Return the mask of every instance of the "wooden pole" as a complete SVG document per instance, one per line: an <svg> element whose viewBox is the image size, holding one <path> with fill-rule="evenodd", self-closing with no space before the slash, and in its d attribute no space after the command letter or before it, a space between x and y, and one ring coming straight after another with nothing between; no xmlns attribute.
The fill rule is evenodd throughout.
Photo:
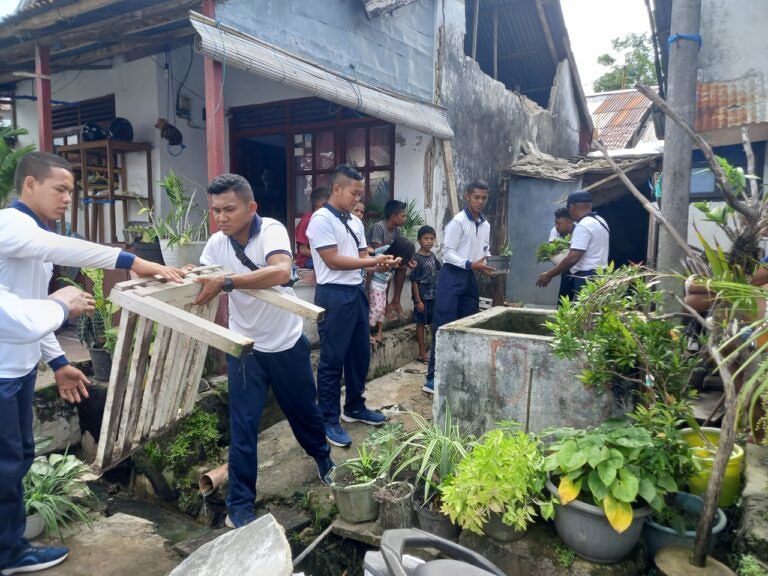
<svg viewBox="0 0 768 576"><path fill-rule="evenodd" d="M480 0L475 0L474 6L473 23L472 50L471 56L473 60L476 60L477 46L478 24L479 20L479 14Z"/></svg>
<svg viewBox="0 0 768 576"><path fill-rule="evenodd" d="M38 120L38 145L39 151L53 153L52 119L51 102L50 67L50 47L37 44L35 46L35 81L36 109Z"/></svg>
<svg viewBox="0 0 768 576"><path fill-rule="evenodd" d="M204 75L206 118L206 133L208 176L209 181L225 171L224 150L225 152L224 125L223 78L223 64L208 57L204 57ZM209 18L215 18L215 0L203 0L202 13ZM210 229L212 233L217 230L215 220L211 210L209 216Z"/></svg>

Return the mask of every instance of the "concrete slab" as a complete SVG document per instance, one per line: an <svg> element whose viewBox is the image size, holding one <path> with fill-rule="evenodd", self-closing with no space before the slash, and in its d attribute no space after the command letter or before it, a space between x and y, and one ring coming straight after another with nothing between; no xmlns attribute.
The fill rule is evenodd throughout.
<svg viewBox="0 0 768 576"><path fill-rule="evenodd" d="M81 576L85 574L108 574L112 576L166 576L179 562L180 558L166 547L166 540L156 533L154 523L137 517L120 513L109 517L103 517L95 521L90 528L84 526L73 535L65 538L64 544L70 548L70 555L64 563L45 572L46 576ZM57 541L50 544L57 545Z"/></svg>
<svg viewBox="0 0 768 576"><path fill-rule="evenodd" d="M74 364L90 361L90 355L86 346L80 343L77 336L77 327L68 327L56 334L58 340L68 360ZM53 371L44 364L38 371L35 387L37 389L51 385L55 383Z"/></svg>
<svg viewBox="0 0 768 576"><path fill-rule="evenodd" d="M764 562L768 562L768 508L768 447L751 444L746 444L745 456L744 488L742 494L742 516L735 540L739 552L743 554L751 554Z"/></svg>

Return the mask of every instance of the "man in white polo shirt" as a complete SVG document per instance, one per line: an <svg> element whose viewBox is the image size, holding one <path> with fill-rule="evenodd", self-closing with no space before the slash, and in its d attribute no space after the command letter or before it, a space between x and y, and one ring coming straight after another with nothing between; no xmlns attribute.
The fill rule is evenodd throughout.
<svg viewBox="0 0 768 576"><path fill-rule="evenodd" d="M351 439L339 423L340 417L347 422L357 421L372 425L382 425L386 419L381 413L367 409L363 395L370 361L369 329L368 324L369 306L360 270L379 266L385 269L399 265L399 260L387 255L368 257L366 240L362 221L351 213L364 190L363 176L350 166L340 165L335 168L331 181L331 195L327 203L313 214L307 231L315 267L316 279L315 303L326 310L325 317L318 325L321 348L317 383L319 404L325 424L325 435L329 442L337 446L346 447L351 445ZM346 393L343 414L340 409L341 383L342 371L344 375Z"/></svg>
<svg viewBox="0 0 768 576"><path fill-rule="evenodd" d="M436 335L440 326L479 312L479 289L474 272L481 272L487 275L493 275L495 269L486 264L486 259L490 252L490 225L482 214L488 199L488 185L485 181L477 180L467 185L464 198L466 205L465 209L455 215L445 228L442 248L443 264L438 275L433 312L432 334L429 364L425 383L422 390L430 394L434 394L435 353Z"/></svg>
<svg viewBox="0 0 768 576"><path fill-rule="evenodd" d="M302 318L237 290L275 287L287 294L295 294L291 287L293 258L290 241L285 227L275 219L259 217L251 186L243 177L235 174L224 174L213 179L208 187L211 209L219 229L207 242L200 260L202 265L222 265L236 274L226 278L198 278L203 287L195 302L204 304L222 291L229 294L229 328L254 340L253 352L241 359L228 356L228 370L231 440L229 454L229 483L227 525L238 528L256 519L254 511L258 465L257 450L260 420L270 386L300 445L315 461L321 481L329 483L328 474L334 466L325 438L323 424L316 402L316 390L310 359L310 343L303 333Z"/></svg>
<svg viewBox="0 0 768 576"><path fill-rule="evenodd" d="M145 261L119 249L54 234L47 226L47 222L59 220L68 211L74 186L74 178L68 161L52 154L33 152L22 157L15 171L15 188L21 197L8 208L0 211L0 284L21 298L46 298L54 264L76 267L120 268L129 269L142 276L160 274L169 279L180 280L181 271ZM88 397L86 377L80 370L69 364L54 334L50 332L38 340L22 339L17 343L0 345L0 468L3 480L0 484L0 573L7 574L38 571L62 562L67 557L68 549L61 547L33 547L23 537L26 520L23 498L22 480L31 465L34 455L33 414L32 405L38 360L42 357L53 370L60 396L71 403Z"/></svg>
<svg viewBox="0 0 768 576"><path fill-rule="evenodd" d="M608 225L603 218L592 210L592 197L588 191L575 191L568 196L567 205L570 215L576 224L573 230L569 251L565 258L557 265L551 269L539 275L537 282L538 286L545 287L554 278L561 274L570 272L573 281L572 286L574 299L586 283L588 278L595 275L598 268L606 266L608 262L610 233Z"/></svg>

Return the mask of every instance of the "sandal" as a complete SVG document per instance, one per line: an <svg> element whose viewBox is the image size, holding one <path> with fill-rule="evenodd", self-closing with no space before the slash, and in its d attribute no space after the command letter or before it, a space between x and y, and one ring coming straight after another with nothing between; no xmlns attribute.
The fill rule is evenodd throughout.
<svg viewBox="0 0 768 576"><path fill-rule="evenodd" d="M416 360L421 363L425 364L429 364L429 357L427 357L417 356Z"/></svg>

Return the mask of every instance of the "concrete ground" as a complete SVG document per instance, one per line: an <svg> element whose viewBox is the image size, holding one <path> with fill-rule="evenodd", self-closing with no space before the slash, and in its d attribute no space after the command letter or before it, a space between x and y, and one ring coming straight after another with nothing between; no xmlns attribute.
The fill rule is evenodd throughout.
<svg viewBox="0 0 768 576"><path fill-rule="evenodd" d="M68 360L72 363L78 363L91 360L87 347L80 343L77 336L77 327L69 326L56 335L59 342ZM35 385L35 389L39 390L55 383L53 371L46 366L42 369L39 368Z"/></svg>
<svg viewBox="0 0 768 576"><path fill-rule="evenodd" d="M107 517L101 516L89 527L81 525L64 538L64 545L70 547L70 556L63 564L44 573L51 576L79 576L85 574L107 574L111 576L158 576L167 574L183 559L171 550L171 543L157 533L157 527L152 521L122 513ZM330 499L330 490L319 483L313 462L297 444L286 421L282 421L262 432L259 444L260 471L257 488L259 501L265 503L271 500L289 498L296 492L308 489L326 493ZM415 411L431 419L432 398L420 390L427 370L424 364L413 362L402 368L368 383L366 397L369 408L382 410L395 422L402 421L408 428L412 427L407 411ZM355 446L359 446L372 428L363 424L344 424L354 443L349 449L332 448L332 456L337 463L355 455Z"/></svg>

